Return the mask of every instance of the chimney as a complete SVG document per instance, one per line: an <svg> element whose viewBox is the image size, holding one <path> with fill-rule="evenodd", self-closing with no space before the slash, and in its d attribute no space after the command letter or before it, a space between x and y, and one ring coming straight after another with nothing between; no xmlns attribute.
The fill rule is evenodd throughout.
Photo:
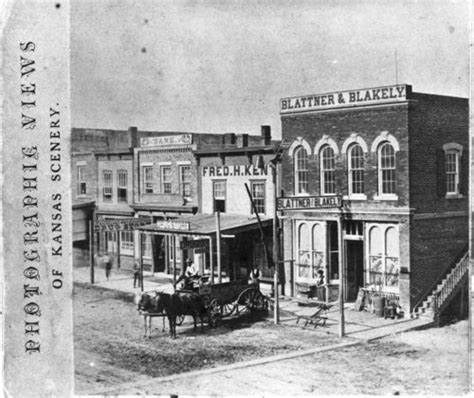
<svg viewBox="0 0 474 398"><path fill-rule="evenodd" d="M237 136L237 147L240 148L248 147L248 138L249 138L248 134L241 134Z"/></svg>
<svg viewBox="0 0 474 398"><path fill-rule="evenodd" d="M139 140L137 127L129 127L129 130L128 128L130 139L132 149L133 148L135 148L139 146Z"/></svg>
<svg viewBox="0 0 474 398"><path fill-rule="evenodd" d="M235 133L225 133L223 137L223 142L224 146L235 145L236 141L236 137Z"/></svg>
<svg viewBox="0 0 474 398"><path fill-rule="evenodd" d="M271 127L268 125L262 125L261 128L261 144L267 146L267 145L271 145Z"/></svg>

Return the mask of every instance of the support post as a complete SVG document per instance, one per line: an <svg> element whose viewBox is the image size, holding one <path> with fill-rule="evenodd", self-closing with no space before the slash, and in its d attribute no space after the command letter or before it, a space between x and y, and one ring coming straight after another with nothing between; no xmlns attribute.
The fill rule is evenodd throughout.
<svg viewBox="0 0 474 398"><path fill-rule="evenodd" d="M143 237L142 236L142 232L139 231L139 239L140 257L140 282L141 290L142 294L144 290L143 265L143 245L142 241Z"/></svg>
<svg viewBox="0 0 474 398"><path fill-rule="evenodd" d="M176 267L177 263L176 259L177 251L176 245L177 247L177 242L176 235L172 235L171 237L173 244L173 283L174 287L176 284L177 276Z"/></svg>
<svg viewBox="0 0 474 398"><path fill-rule="evenodd" d="M277 324L279 323L279 292L278 288L279 276L279 272L280 262L278 256L279 252L278 241L278 234L277 201L277 165L272 163L272 175L274 200L273 219L273 253L274 275L274 300L275 298L274 307L274 323Z"/></svg>
<svg viewBox="0 0 474 398"><path fill-rule="evenodd" d="M213 251L212 236L210 236L208 237L209 241L209 252L210 260L211 278L211 285L215 284L214 283L214 266Z"/></svg>
<svg viewBox="0 0 474 398"><path fill-rule="evenodd" d="M94 284L94 265L95 260L94 255L94 240L95 234L92 227L92 220L89 220L89 227L88 225L89 231L89 247L90 267L90 284Z"/></svg>
<svg viewBox="0 0 474 398"><path fill-rule="evenodd" d="M218 279L218 283L222 283L222 279L221 270L222 272L221 265L221 246L220 225L220 213L218 210L215 214L216 218L216 231L217 251L217 267Z"/></svg>
<svg viewBox="0 0 474 398"><path fill-rule="evenodd" d="M338 260L339 282L339 302L340 312L339 333L339 337L344 337L345 333L345 325L344 302L344 283L345 279L344 264L343 260L344 256L343 249L343 244L342 240L343 236L342 231L342 221L343 217L342 213L337 222L338 234L338 249L339 253Z"/></svg>

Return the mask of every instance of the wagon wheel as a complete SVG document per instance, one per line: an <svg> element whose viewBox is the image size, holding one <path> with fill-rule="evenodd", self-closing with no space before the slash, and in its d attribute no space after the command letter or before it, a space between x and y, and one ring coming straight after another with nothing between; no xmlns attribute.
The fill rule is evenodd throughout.
<svg viewBox="0 0 474 398"><path fill-rule="evenodd" d="M265 312L268 308L268 304L267 300L263 294L257 289L253 288L250 288L243 291L239 296L237 300L237 310L238 314L247 314L265 310Z"/></svg>
<svg viewBox="0 0 474 398"><path fill-rule="evenodd" d="M227 317L233 314L233 313L236 309L237 306L233 303L228 303L223 305L222 306L222 317Z"/></svg>
<svg viewBox="0 0 474 398"><path fill-rule="evenodd" d="M215 299L213 299L209 304L207 307L207 311L209 322L210 327L213 328L217 327L220 323L222 316L222 307L219 302Z"/></svg>
<svg viewBox="0 0 474 398"><path fill-rule="evenodd" d="M181 326L184 321L185 317L185 315L177 315L176 321L176 325L179 326Z"/></svg>

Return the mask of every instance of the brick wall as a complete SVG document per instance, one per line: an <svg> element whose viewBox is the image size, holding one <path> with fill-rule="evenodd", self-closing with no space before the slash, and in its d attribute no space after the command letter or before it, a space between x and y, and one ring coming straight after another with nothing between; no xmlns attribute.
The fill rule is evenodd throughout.
<svg viewBox="0 0 474 398"><path fill-rule="evenodd" d="M467 250L468 238L468 216L463 217L451 217L424 219L416 219L412 221L410 232L411 237L410 246L410 256L412 265L411 270L411 296L412 306L416 304L424 294L428 293L432 286L461 255Z"/></svg>
<svg viewBox="0 0 474 398"><path fill-rule="evenodd" d="M97 163L94 155L90 152L83 152L81 153L73 153L71 156L71 192L73 205L85 202L93 201L97 200ZM84 175L86 182L86 195L79 195L78 176L78 164L82 165L85 164Z"/></svg>
<svg viewBox="0 0 474 398"><path fill-rule="evenodd" d="M410 104L409 133L410 193L410 206L415 208L417 213L425 213L451 211L467 211L468 204L469 168L469 135L468 131L469 119L469 112L467 99L413 93L414 103ZM444 194L440 194L438 184L445 184L445 180L438 177L444 173L439 166L437 158L442 150L444 144L453 142L464 146L461 161L461 185L460 190L464 197L460 199L447 199Z"/></svg>
<svg viewBox="0 0 474 398"><path fill-rule="evenodd" d="M398 202L390 202L389 206L399 207L408 205L408 105L399 105L366 109L344 110L303 115L282 116L282 139L286 142L291 144L295 138L302 137L308 142L313 153L317 142L326 134L336 142L340 152L345 140L355 133L364 139L369 150L365 157L365 189L369 203L378 194L377 171L377 153L370 153L370 148L373 142L384 130L396 138L401 149L397 154L397 167L396 178ZM293 159L289 156L287 151L283 157L282 176L282 186L287 196L294 194ZM308 159L309 174L309 195L320 195L319 172L319 157L312 153ZM336 180L341 194L348 195L346 154L341 153L336 158Z"/></svg>

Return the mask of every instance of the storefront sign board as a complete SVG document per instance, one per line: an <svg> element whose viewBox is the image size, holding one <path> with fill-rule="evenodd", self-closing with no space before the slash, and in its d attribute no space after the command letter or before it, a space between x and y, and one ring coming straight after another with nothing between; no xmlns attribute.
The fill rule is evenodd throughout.
<svg viewBox="0 0 474 398"><path fill-rule="evenodd" d="M182 134L180 135L165 136L147 137L142 137L140 141L140 145L142 148L151 147L173 146L180 145L188 145L192 144L192 134Z"/></svg>
<svg viewBox="0 0 474 398"><path fill-rule="evenodd" d="M306 196L302 197L277 197L277 211L296 210L306 210L326 208L337 208L342 206L342 196Z"/></svg>

